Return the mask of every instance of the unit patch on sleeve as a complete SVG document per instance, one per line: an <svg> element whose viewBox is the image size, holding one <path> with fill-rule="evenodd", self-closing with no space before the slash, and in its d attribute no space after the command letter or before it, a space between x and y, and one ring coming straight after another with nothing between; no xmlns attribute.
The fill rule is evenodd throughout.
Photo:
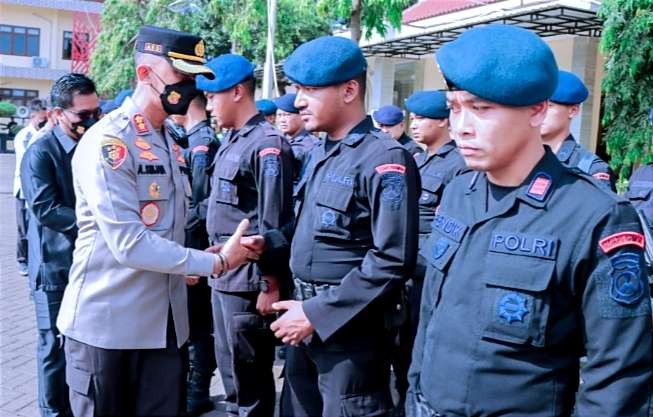
<svg viewBox="0 0 653 417"><path fill-rule="evenodd" d="M645 246L645 236L636 232L630 232L626 231L613 234L604 238L599 241L599 245L603 252L607 254L616 249L627 246L635 246L643 249Z"/></svg>
<svg viewBox="0 0 653 417"><path fill-rule="evenodd" d="M124 162L128 154L128 150L127 145L119 138L106 135L101 144L101 158L103 162L113 170L118 169Z"/></svg>

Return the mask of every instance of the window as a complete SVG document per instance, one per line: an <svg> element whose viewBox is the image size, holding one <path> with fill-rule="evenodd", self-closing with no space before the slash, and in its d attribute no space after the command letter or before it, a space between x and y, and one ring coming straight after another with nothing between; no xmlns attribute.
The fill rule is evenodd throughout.
<svg viewBox="0 0 653 417"><path fill-rule="evenodd" d="M9 101L18 106L27 106L32 99L38 98L39 91L35 90L17 89L0 88L0 101Z"/></svg>
<svg viewBox="0 0 653 417"><path fill-rule="evenodd" d="M39 56L40 29L34 28L5 25L0 25L0 54L24 56Z"/></svg>
<svg viewBox="0 0 653 417"><path fill-rule="evenodd" d="M68 60L72 60L73 36L73 32L69 31L64 31L63 36L62 59ZM87 44L91 40L88 33L82 33L82 34Z"/></svg>

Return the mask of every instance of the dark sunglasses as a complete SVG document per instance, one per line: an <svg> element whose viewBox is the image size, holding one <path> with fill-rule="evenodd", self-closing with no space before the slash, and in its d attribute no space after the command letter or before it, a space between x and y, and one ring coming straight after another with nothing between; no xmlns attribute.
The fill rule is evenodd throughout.
<svg viewBox="0 0 653 417"><path fill-rule="evenodd" d="M85 110L78 112L72 111L74 110L65 109L64 111L70 112L70 113L74 114L82 120L83 120L91 118L99 118L99 117L101 113L101 110L98 106L98 108L91 110Z"/></svg>

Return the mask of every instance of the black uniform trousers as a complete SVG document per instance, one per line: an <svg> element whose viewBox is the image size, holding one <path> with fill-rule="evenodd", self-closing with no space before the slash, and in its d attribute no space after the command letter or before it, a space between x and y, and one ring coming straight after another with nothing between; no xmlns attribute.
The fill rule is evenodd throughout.
<svg viewBox="0 0 653 417"><path fill-rule="evenodd" d="M64 348L66 356L66 380L70 389L70 403L75 417L177 417L182 415L184 407L185 387L184 381L186 372L182 358L182 351L178 348L171 314L168 315L167 346L162 349L105 349L85 344L70 338L66 338Z"/></svg>
<svg viewBox="0 0 653 417"><path fill-rule="evenodd" d="M25 200L20 198L16 198L16 211L17 233L17 263L27 264L28 250L27 230L28 212L25 204Z"/></svg>
<svg viewBox="0 0 653 417"><path fill-rule="evenodd" d="M226 411L229 416L252 417L270 417L274 416L275 395L276 397L273 370L275 338L269 328L271 320L263 317L256 311L257 292L228 292L212 290L212 301L215 347L215 354L225 390Z"/></svg>
<svg viewBox="0 0 653 417"><path fill-rule="evenodd" d="M346 334L333 336L334 340L328 340L325 344L315 333L310 340L296 347L288 346L284 372L284 384L281 398L280 417L375 416L389 416L392 408L392 402L389 387L390 370L388 349L389 337L382 325L364 327L360 325L345 330Z"/></svg>

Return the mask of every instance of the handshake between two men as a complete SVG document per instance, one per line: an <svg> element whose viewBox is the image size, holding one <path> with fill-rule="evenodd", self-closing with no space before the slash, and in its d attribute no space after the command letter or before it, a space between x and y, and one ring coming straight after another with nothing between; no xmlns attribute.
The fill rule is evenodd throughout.
<svg viewBox="0 0 653 417"><path fill-rule="evenodd" d="M261 293L257 303L257 308L261 314L265 315L284 311L286 312L269 326L277 338L281 339L283 343L295 346L311 335L315 330L303 311L302 302L293 300L279 301L279 287L274 279L269 284L271 289L266 293ZM265 249L265 239L262 235L242 236L249 228L250 222L246 219L241 221L233 235L224 243L209 247L206 251L216 254L213 271L215 279L220 279L226 272L251 261L257 261ZM192 285L198 277L186 276L187 284Z"/></svg>

